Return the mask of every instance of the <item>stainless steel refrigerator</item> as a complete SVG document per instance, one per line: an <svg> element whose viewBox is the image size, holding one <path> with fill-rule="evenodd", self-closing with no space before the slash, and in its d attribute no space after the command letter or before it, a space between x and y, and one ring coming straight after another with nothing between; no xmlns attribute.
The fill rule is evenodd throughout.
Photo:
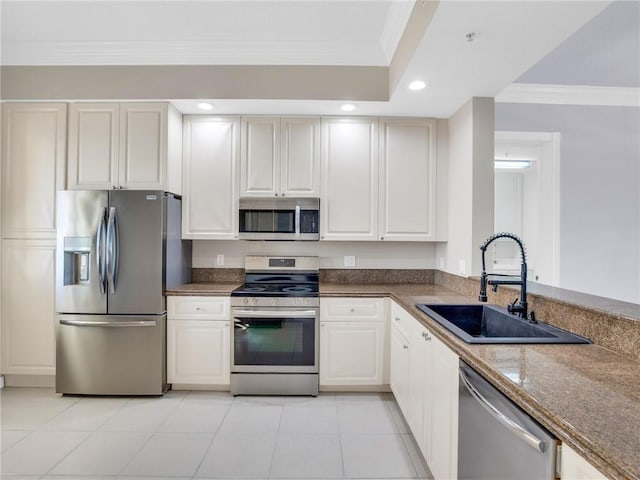
<svg viewBox="0 0 640 480"><path fill-rule="evenodd" d="M160 191L113 190L109 191L59 191L57 198L56 329L56 392L68 394L118 395L161 395L166 389L166 310L165 289L189 282L191 274L191 242L181 240L181 199L172 194Z"/></svg>

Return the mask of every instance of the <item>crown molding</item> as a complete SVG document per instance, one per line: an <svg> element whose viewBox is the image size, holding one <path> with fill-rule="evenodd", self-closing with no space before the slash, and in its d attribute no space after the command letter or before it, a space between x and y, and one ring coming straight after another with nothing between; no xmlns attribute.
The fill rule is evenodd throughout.
<svg viewBox="0 0 640 480"><path fill-rule="evenodd" d="M340 42L221 41L189 41L83 42L2 42L2 65L27 66L84 65L334 65L357 66L388 66L386 55L381 46L372 47L365 42L354 42L347 44Z"/></svg>
<svg viewBox="0 0 640 480"><path fill-rule="evenodd" d="M513 83L500 92L494 99L499 103L525 103L571 105L606 106L640 107L640 88L568 85L532 84Z"/></svg>

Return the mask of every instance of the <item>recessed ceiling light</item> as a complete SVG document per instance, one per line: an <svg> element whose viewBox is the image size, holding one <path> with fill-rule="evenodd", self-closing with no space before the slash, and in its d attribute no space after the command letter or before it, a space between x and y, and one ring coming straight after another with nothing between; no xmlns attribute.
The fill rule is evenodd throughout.
<svg viewBox="0 0 640 480"><path fill-rule="evenodd" d="M208 111L213 109L213 105L207 102L202 102L197 105L199 109L203 110Z"/></svg>
<svg viewBox="0 0 640 480"><path fill-rule="evenodd" d="M416 91L424 89L427 85L426 81L417 80L412 82L407 87L411 90Z"/></svg>
<svg viewBox="0 0 640 480"><path fill-rule="evenodd" d="M341 110L347 112L355 111L356 107L354 104L348 103L341 106Z"/></svg>

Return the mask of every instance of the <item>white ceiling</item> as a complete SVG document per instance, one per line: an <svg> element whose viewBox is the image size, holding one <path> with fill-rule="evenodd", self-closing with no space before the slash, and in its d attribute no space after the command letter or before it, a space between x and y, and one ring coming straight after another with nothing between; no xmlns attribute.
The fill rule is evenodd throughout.
<svg viewBox="0 0 640 480"><path fill-rule="evenodd" d="M346 0L224 1L45 1L3 0L2 5L2 64L7 65L169 65L192 64L217 65L358 65L389 66L414 2L403 0L352 1ZM609 0L565 1L471 1L441 0L424 36L418 45L389 102L358 102L355 115L398 115L448 117L472 96L495 96L607 6ZM211 99L216 108L212 113L340 114L339 107L345 99L335 101ZM200 113L194 100L173 101L183 113ZM413 78L429 81L429 87L421 92L408 91L406 87ZM465 33L477 32L475 41L467 42Z"/></svg>

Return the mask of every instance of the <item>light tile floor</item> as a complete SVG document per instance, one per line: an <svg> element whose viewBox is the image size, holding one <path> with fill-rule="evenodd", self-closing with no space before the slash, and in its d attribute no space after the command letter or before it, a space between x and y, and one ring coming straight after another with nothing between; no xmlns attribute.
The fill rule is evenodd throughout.
<svg viewBox="0 0 640 480"><path fill-rule="evenodd" d="M168 392L165 396L148 398L63 397L54 393L52 389L6 388L0 391L1 460L0 471L3 480L49 480L120 479L125 480L235 478L268 479L422 479L431 478L397 405L390 394L322 394L317 397L235 397L223 392Z"/></svg>

